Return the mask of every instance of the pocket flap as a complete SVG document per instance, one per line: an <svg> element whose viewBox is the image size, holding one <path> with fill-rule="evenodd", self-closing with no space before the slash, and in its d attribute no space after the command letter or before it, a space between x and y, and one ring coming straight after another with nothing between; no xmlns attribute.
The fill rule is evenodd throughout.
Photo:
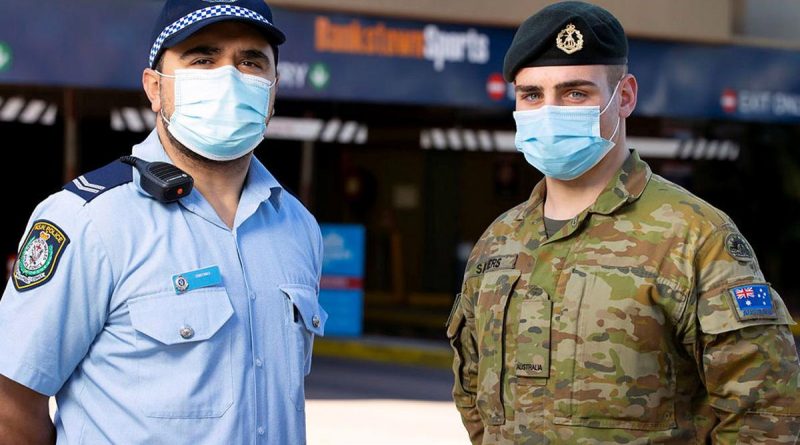
<svg viewBox="0 0 800 445"><path fill-rule="evenodd" d="M457 294L445 325L447 338L453 339L457 333L464 318L464 314L460 304L462 295L461 293Z"/></svg>
<svg viewBox="0 0 800 445"><path fill-rule="evenodd" d="M324 328L328 315L319 304L316 289L312 286L296 284L285 284L278 286L289 298L292 303L297 309L307 330L317 335L324 336Z"/></svg>
<svg viewBox="0 0 800 445"><path fill-rule="evenodd" d="M446 332L447 338L451 339L455 337L458 333L465 318L463 312L462 308L456 308L452 318L448 323Z"/></svg>
<svg viewBox="0 0 800 445"><path fill-rule="evenodd" d="M169 345L206 340L213 336L232 316L233 310L225 289L201 289L178 295L173 292L169 292L143 297L133 300L128 303L132 325L135 330L162 343Z"/></svg>

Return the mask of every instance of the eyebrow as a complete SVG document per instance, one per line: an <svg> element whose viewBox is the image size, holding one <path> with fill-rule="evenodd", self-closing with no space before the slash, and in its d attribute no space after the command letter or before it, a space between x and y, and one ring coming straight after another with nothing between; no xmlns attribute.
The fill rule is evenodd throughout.
<svg viewBox="0 0 800 445"><path fill-rule="evenodd" d="M263 59L269 61L268 56L263 52L259 50L253 49L247 49L249 50L244 50L240 52L242 57L248 59Z"/></svg>
<svg viewBox="0 0 800 445"><path fill-rule="evenodd" d="M221 48L207 45L198 45L200 46L192 47L181 54L180 59L183 60L200 55L207 56L211 56L218 55L223 52ZM261 60L266 63L270 62L269 58L263 51L255 49L247 49L239 52L239 56L246 59L254 59Z"/></svg>
<svg viewBox="0 0 800 445"><path fill-rule="evenodd" d="M593 87L597 87L597 84L588 80L579 79L577 80L573 80L557 84L555 87L557 90L588 86Z"/></svg>
<svg viewBox="0 0 800 445"><path fill-rule="evenodd" d="M588 80L578 79L564 82L555 85L555 90L560 90L579 87L584 87L588 86L593 87L597 87L597 84ZM536 85L516 85L515 88L515 92L528 93L534 93L543 92L543 87Z"/></svg>
<svg viewBox="0 0 800 445"><path fill-rule="evenodd" d="M516 85L515 88L515 92L528 93L535 93L543 91L541 90L543 89L539 86L533 85Z"/></svg>
<svg viewBox="0 0 800 445"><path fill-rule="evenodd" d="M192 47L181 54L180 59L185 59L193 56L200 55L212 56L220 53L221 49L217 47L210 46L204 45Z"/></svg>

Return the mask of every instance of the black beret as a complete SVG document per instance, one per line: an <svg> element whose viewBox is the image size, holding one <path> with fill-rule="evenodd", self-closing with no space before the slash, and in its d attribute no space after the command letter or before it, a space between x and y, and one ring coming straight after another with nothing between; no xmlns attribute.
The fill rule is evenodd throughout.
<svg viewBox="0 0 800 445"><path fill-rule="evenodd" d="M598 6L578 1L563 1L546 7L523 22L517 31L505 56L503 72L505 79L509 82L513 82L518 71L522 68L536 66L592 65L627 65L628 42L621 24L611 13Z"/></svg>

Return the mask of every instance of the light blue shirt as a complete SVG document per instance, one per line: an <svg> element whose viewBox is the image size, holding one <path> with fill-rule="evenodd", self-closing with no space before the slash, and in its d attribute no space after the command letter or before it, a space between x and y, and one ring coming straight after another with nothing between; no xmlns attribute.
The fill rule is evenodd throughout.
<svg viewBox="0 0 800 445"><path fill-rule="evenodd" d="M286 192L258 160L253 157L231 231L197 190L177 203L162 204L143 192L135 171L133 181L110 189L88 202L70 191L60 191L38 205L28 225L41 219L61 229L68 238L49 280L24 292L9 283L0 302L0 373L45 395L56 395L59 408L55 420L59 444L263 444L288 445L305 443L304 376L310 371L313 336L322 334L327 316L317 303L322 256L321 235L316 221L297 199ZM172 276L218 265L222 282L180 293ZM132 151L134 155L148 161L169 161L155 131Z"/></svg>

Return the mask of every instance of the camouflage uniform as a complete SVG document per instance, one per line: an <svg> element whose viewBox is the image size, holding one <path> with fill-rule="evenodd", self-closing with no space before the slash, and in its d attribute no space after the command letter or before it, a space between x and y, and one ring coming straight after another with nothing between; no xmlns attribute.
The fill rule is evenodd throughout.
<svg viewBox="0 0 800 445"><path fill-rule="evenodd" d="M536 186L529 200L502 215L488 229L472 251L460 296L449 319L447 332L454 350L454 398L473 444L616 444L795 443L800 433L799 364L793 338L787 326L794 323L777 292L768 287L752 252L730 219L719 210L653 173L634 151L593 205L547 240L543 222L544 180ZM771 291L772 311L742 314L732 291L744 285Z"/></svg>

